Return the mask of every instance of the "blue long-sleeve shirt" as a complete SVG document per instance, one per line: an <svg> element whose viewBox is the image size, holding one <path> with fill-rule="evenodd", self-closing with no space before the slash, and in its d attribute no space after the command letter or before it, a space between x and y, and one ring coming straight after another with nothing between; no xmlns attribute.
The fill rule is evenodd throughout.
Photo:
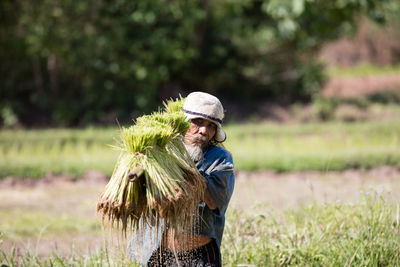
<svg viewBox="0 0 400 267"><path fill-rule="evenodd" d="M225 214L234 189L235 178L234 177L234 167L232 158L229 152L225 149L217 146L210 145L204 149L204 159L195 163L199 171L208 181L207 187L210 194L216 204L216 210L211 210L204 202L199 204L199 213L200 219L197 220L199 229L198 235L210 237L215 239L218 246L220 248L225 224Z"/></svg>

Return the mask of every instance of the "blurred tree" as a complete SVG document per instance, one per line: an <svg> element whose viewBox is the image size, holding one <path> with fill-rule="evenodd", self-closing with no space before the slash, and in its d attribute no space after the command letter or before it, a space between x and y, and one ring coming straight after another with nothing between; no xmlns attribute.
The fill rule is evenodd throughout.
<svg viewBox="0 0 400 267"><path fill-rule="evenodd" d="M365 13L377 21L383 21L385 14L396 9L395 0L337 0L333 1L315 0L230 0L212 1L208 0L174 1L146 0L83 0L79 1L67 0L2 0L0 4L0 69L1 73L0 114L11 114L25 125L49 124L62 125L77 125L95 122L109 122L118 117L122 122L154 109L160 99L189 90L205 90L234 102L248 103L261 98L273 98L285 102L297 100L307 100L318 91L323 80L323 66L313 57L321 44L355 28L356 15Z"/></svg>
<svg viewBox="0 0 400 267"><path fill-rule="evenodd" d="M322 64L315 59L316 52L324 42L334 39L342 34L351 32L356 28L357 14L367 14L376 21L382 22L384 17L379 11L383 8L384 4L394 2L390 1L339 0L335 1L311 0L261 0L259 1L224 1L225 8L218 7L221 2L214 2L214 24L210 25L209 33L214 38L218 38L215 45L211 45L214 53L201 56L203 60L211 59L218 62L224 62L222 55L226 55L226 64L215 69L209 69L211 64L205 63L208 67L208 75L203 73L201 77L208 76L215 79L223 78L227 80L217 81L213 80L209 83L223 89L227 84L233 98L239 99L246 99L250 102L255 99L269 97L278 98L285 102L296 100L307 100L318 91L324 78ZM221 75L221 68L225 68L225 75ZM214 60L219 56L222 60Z"/></svg>

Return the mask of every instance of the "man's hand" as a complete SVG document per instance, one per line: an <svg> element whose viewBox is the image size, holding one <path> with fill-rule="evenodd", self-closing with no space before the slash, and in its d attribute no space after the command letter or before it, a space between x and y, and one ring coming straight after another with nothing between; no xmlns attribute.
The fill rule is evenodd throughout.
<svg viewBox="0 0 400 267"><path fill-rule="evenodd" d="M142 174L143 176L144 171L143 171L142 167L138 166L136 167L127 174L127 179L131 182L135 182Z"/></svg>

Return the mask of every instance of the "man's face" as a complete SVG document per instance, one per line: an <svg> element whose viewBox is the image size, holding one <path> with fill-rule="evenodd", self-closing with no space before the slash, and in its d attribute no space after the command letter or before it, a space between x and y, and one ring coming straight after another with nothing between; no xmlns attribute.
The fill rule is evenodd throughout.
<svg viewBox="0 0 400 267"><path fill-rule="evenodd" d="M185 132L184 139L185 143L192 145L196 145L201 147L205 147L211 140L214 136L216 132L217 128L216 124L207 120L200 118L196 118L191 120L191 123L189 129Z"/></svg>

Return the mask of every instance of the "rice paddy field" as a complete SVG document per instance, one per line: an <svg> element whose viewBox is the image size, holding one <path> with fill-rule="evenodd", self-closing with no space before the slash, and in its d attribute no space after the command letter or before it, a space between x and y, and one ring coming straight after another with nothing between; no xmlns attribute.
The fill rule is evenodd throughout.
<svg viewBox="0 0 400 267"><path fill-rule="evenodd" d="M228 125L224 128L229 135L225 145L231 152L234 158L236 169L249 171L264 170L273 170L279 172L313 170L322 171L343 170L351 168L371 168L384 165L400 166L400 119L399 120L348 123L302 124L285 125L267 124ZM55 174L68 174L77 178L93 168L110 176L119 152L110 148L119 141L119 128L88 128L86 129L59 129L20 131L4 130L0 132L0 177L10 176L35 178L44 176L48 172Z"/></svg>
<svg viewBox="0 0 400 267"><path fill-rule="evenodd" d="M228 135L226 148L232 152L236 166L236 186L228 212L222 247L223 266L400 266L400 120L374 122L278 125L266 124L228 125L225 129ZM58 129L21 131L1 130L0 136L0 264L7 266L136 266L125 254L126 238L102 228L101 221L95 214L97 200L116 162L119 153L111 148L119 137L119 128L88 128L84 129Z"/></svg>

